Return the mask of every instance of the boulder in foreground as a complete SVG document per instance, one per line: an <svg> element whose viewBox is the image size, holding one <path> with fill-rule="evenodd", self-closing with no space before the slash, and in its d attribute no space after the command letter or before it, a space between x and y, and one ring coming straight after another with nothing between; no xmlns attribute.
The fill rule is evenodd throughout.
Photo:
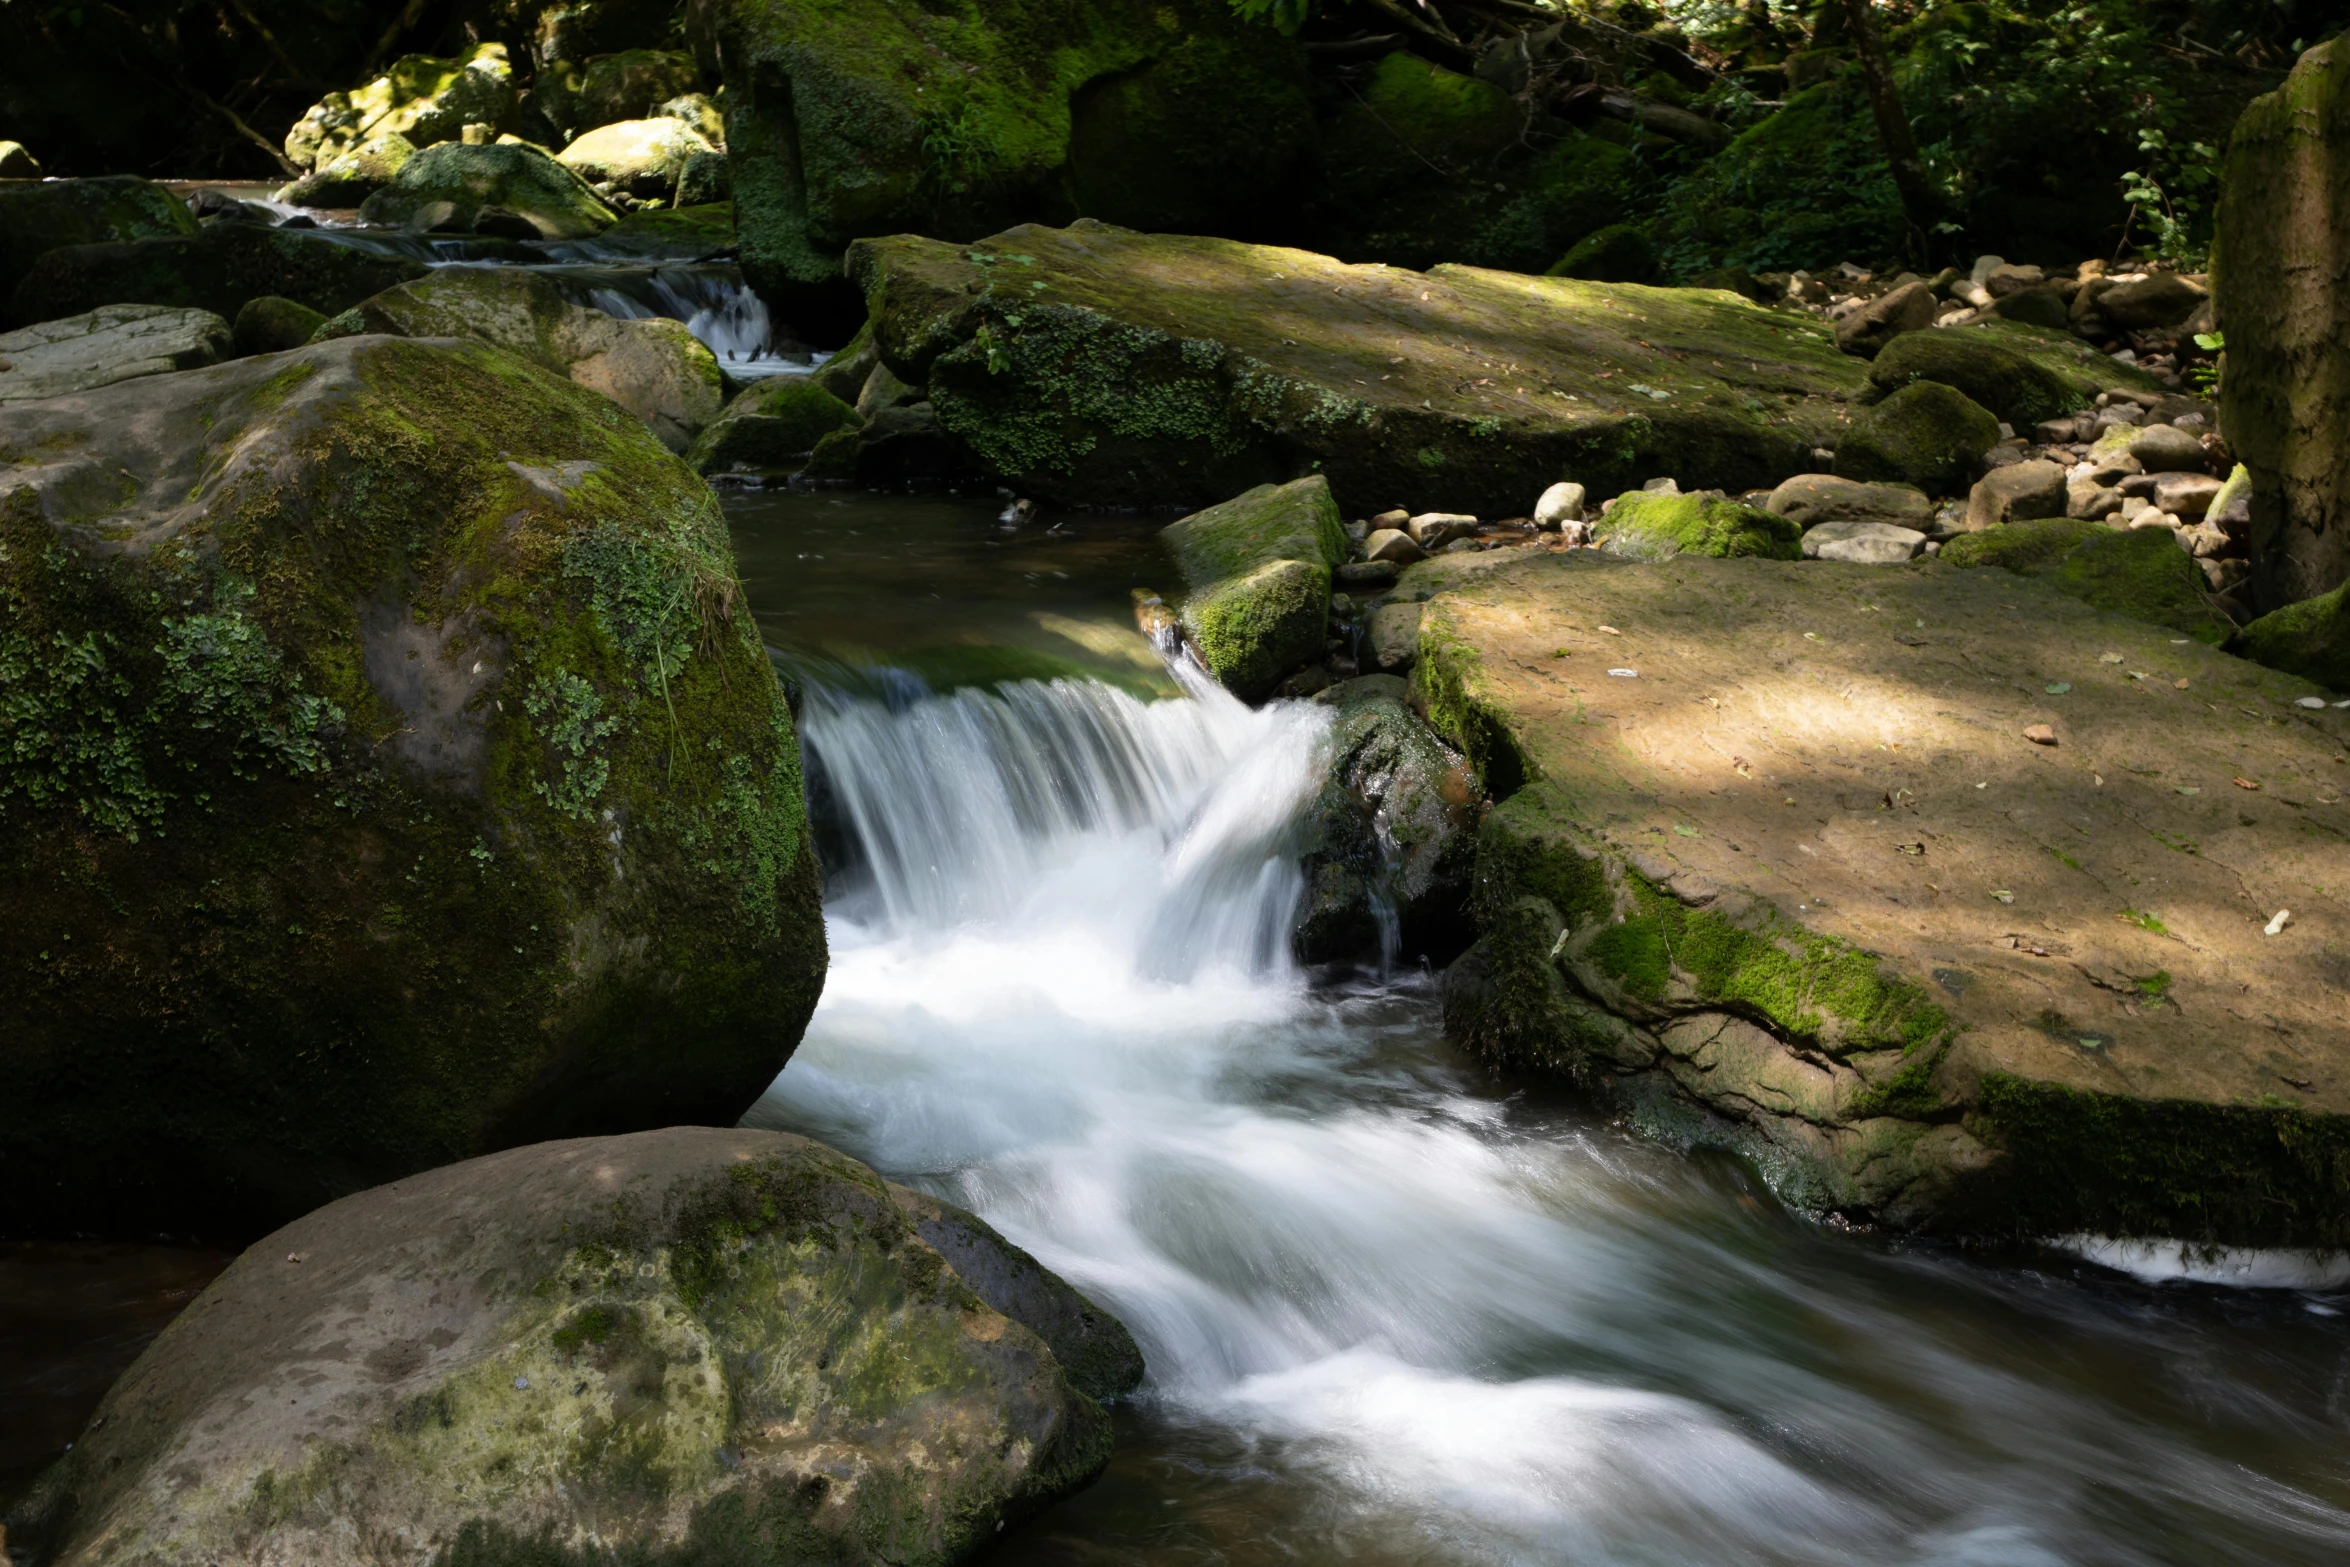
<svg viewBox="0 0 2350 1567"><path fill-rule="evenodd" d="M1475 909L1482 936L1447 977L1447 1029L1495 1061L1588 1083L1661 1139L1743 1149L1793 1203L1901 1228L2029 1238L2084 1232L2278 1247L2350 1245L2350 1045L2341 1027L2337 952L2350 937L2350 808L2340 774L2350 719L2299 705L2313 689L2162 628L2102 615L2035 582L1999 572L1689 558L1636 566L1595 556L1501 552L1433 565L1416 683L1502 799L1481 828Z"/></svg>
<svg viewBox="0 0 2350 1567"><path fill-rule="evenodd" d="M1669 474L1687 488L1764 488L1813 466L1812 450L1837 442L1848 399L1866 387L1867 364L1838 351L1826 329L1717 291L1641 288L1440 265L1427 274L1215 239L1142 234L1082 220L1063 230L1026 226L969 246L905 236L858 242L848 262L870 305L879 352L901 380L926 389L941 425L984 467L1029 494L1100 504L1208 504L1253 485L1318 470L1351 515L1401 508L1512 516L1561 478L1607 496Z"/></svg>
<svg viewBox="0 0 2350 1567"><path fill-rule="evenodd" d="M532 1138L738 1118L791 1056L826 961L792 719L736 585L724 524L704 483L603 398L483 344L357 337L0 410L0 907L0 1229L252 1234L347 1191Z"/></svg>
<svg viewBox="0 0 2350 1567"><path fill-rule="evenodd" d="M1096 1400L1133 1387L1141 1362L1121 1325L970 1214L897 1186L824 1146L773 1131L679 1129L536 1145L445 1168L345 1198L276 1232L235 1262L113 1387L83 1438L19 1508L9 1530L58 1562L161 1560L374 1567L394 1539L402 1561L723 1561L743 1567L961 1561L1003 1524L1093 1478L1110 1455L1110 1420Z"/></svg>

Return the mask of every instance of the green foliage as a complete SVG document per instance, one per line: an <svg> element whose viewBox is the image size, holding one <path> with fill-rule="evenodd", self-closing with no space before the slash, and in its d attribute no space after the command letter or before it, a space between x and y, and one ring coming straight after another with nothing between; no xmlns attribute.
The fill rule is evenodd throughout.
<svg viewBox="0 0 2350 1567"><path fill-rule="evenodd" d="M533 791L557 810L578 820L591 821L609 778L609 760L593 750L622 727L618 716L606 716L603 700L589 681L559 668L551 676L535 679L523 703L526 712L541 723L546 741L555 754L562 774L558 780L536 779Z"/></svg>

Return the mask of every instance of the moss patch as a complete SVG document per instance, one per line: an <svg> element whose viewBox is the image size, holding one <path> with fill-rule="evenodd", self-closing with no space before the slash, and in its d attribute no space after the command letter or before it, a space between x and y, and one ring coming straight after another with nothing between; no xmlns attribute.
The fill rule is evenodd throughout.
<svg viewBox="0 0 2350 1567"><path fill-rule="evenodd" d="M1716 496L1635 493L1620 496L1595 525L1595 537L1612 553L1646 561L1683 553L1720 558L1755 556L1789 560L1801 558L1801 526L1789 519Z"/></svg>
<svg viewBox="0 0 2350 1567"><path fill-rule="evenodd" d="M1980 468L1984 456L1999 438L1997 417L1957 389L1932 380L1918 380L1900 388L1864 414L1836 447L1834 470L1838 476L1868 482L1890 481L1909 484L1935 495L1965 494Z"/></svg>
<svg viewBox="0 0 2350 1567"><path fill-rule="evenodd" d="M1887 394L1918 381L1930 381L1952 387L2019 431L2028 431L2037 423L2074 412L2088 402L2088 396L2074 384L1986 335L1956 329L1903 333L1886 346L1870 365L1870 381Z"/></svg>

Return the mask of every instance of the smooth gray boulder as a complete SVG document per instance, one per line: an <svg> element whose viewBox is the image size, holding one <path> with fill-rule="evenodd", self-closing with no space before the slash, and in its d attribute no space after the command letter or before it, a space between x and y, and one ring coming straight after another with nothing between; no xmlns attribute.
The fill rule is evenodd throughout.
<svg viewBox="0 0 2350 1567"><path fill-rule="evenodd" d="M1926 544L1926 535L1921 531L1873 521L1848 520L1823 523L1806 532L1803 541L1804 558L1860 564L1884 565L1904 563L1914 558Z"/></svg>
<svg viewBox="0 0 2350 1567"><path fill-rule="evenodd" d="M91 389L142 376L203 367L230 356L235 347L229 323L210 311L146 305L112 305L71 317L39 323L0 336L0 404L37 400Z"/></svg>
<svg viewBox="0 0 2350 1567"><path fill-rule="evenodd" d="M1804 474L1789 479L1773 490L1763 508L1808 529L1828 522L1862 520L1923 529L1933 517L1933 503L1922 491L1907 485L1866 483L1826 474Z"/></svg>
<svg viewBox="0 0 2350 1567"><path fill-rule="evenodd" d="M1138 1382L1142 1365L1121 1325L972 1215L896 1186L831 1148L776 1131L685 1127L533 1145L427 1172L333 1202L256 1243L168 1328L109 1393L82 1437L9 1518L9 1537L45 1561L371 1567L397 1561L724 1561L741 1565L958 1561L992 1539L1002 1523L1087 1482L1107 1463L1113 1437L1100 1402ZM1090 1386L1054 1353L1057 1340L1093 1375Z"/></svg>

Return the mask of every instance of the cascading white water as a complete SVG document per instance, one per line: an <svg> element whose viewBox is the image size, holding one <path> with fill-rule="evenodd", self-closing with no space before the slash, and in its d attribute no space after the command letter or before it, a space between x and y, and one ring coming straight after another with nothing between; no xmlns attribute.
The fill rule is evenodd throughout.
<svg viewBox="0 0 2350 1567"><path fill-rule="evenodd" d="M672 265L656 269L641 283L649 298L643 298L617 287L592 287L588 292L590 304L620 319L663 317L683 321L737 380L810 372L830 356L818 352L810 358L790 358L776 351L772 318L765 303L732 270Z"/></svg>
<svg viewBox="0 0 2350 1567"><path fill-rule="evenodd" d="M2350 1547L2344 1514L2146 1420L2120 1420L2111 1404L1933 1319L1920 1297L1979 1288L1762 1228L1687 1163L1579 1120L1531 1120L1474 1093L1427 1053L1429 999L1420 991L1318 994L1287 960L1284 933L1300 886L1287 831L1316 781L1324 714L1302 703L1249 710L1194 676L1186 699L1147 704L1084 681L866 699L812 690L803 732L824 807L850 851L827 901L833 969L803 1046L749 1120L809 1133L973 1208L1122 1316L1149 1359L1142 1407L1161 1433L1189 1431L1224 1460L1186 1459L1206 1491L1245 1486L1260 1508L1180 1559L1447 1562L2027 1564L2168 1559L2075 1549L2110 1538L2119 1496L2152 1515L2182 1494L2312 1551Z"/></svg>

